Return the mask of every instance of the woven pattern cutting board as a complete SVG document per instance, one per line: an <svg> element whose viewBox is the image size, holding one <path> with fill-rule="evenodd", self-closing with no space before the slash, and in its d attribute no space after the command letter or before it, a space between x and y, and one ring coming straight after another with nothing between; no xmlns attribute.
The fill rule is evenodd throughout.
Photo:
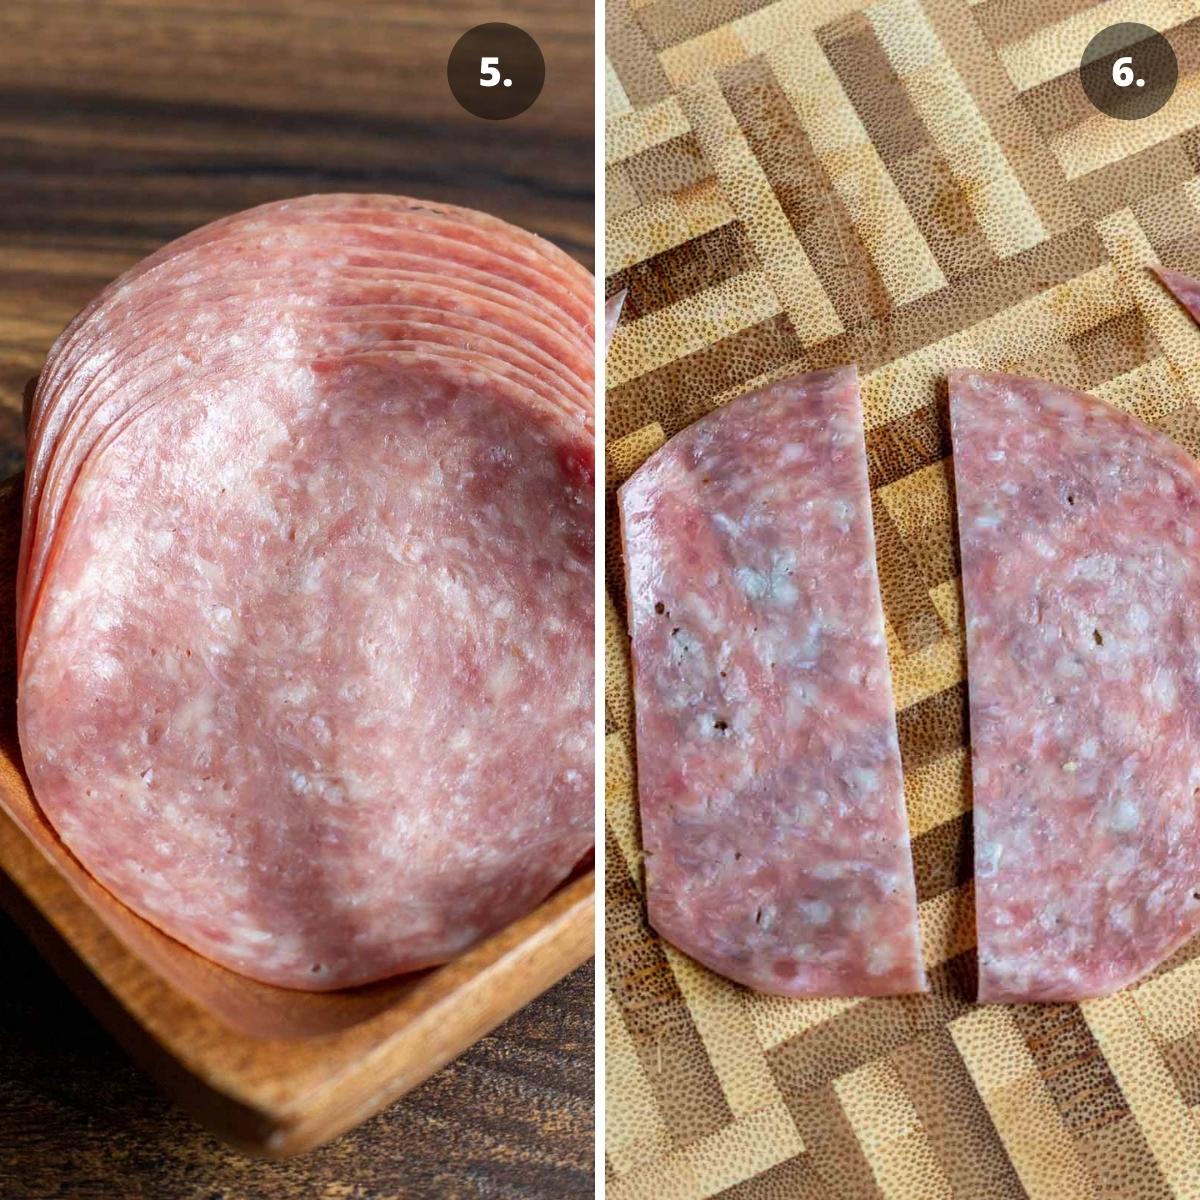
<svg viewBox="0 0 1200 1200"><path fill-rule="evenodd" d="M1134 413L1200 454L1200 332L1145 269L1156 262L1200 275L1200 4L1195 0L980 0L609 0L607 12L607 289L630 293L608 362L607 935L607 1169L610 1200L941 1198L967 1200L1200 1197L1200 939L1133 990L1078 1006L976 1006L966 683L944 371L964 365L1038 376L1090 391ZM755 996L710 974L656 938L644 924L627 639L613 491L667 436L752 385L793 372L857 361L863 385L876 533L931 995L919 998L803 1002ZM1104 26L1133 19L1166 32L1180 62L1178 89L1157 115L1126 123L1102 116L1087 102L1075 73L1087 41Z"/></svg>

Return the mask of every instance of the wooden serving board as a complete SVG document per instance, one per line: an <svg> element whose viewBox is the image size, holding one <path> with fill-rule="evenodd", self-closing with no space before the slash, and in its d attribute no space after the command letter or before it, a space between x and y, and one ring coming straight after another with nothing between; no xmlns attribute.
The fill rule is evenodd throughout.
<svg viewBox="0 0 1200 1200"><path fill-rule="evenodd" d="M327 993L306 993L273 987L244 978L193 953L126 909L85 872L40 816L23 774L15 727L14 578L20 521L20 480L0 485L0 669L0 819L0 902L42 950L57 971L147 1072L191 1113L224 1139L249 1152L278 1158L309 1149L366 1118L420 1082L593 954L594 872L581 871L531 914L448 965L366 987Z"/></svg>
<svg viewBox="0 0 1200 1200"><path fill-rule="evenodd" d="M1200 7L1192 0L1126 6L1082 0L839 0L613 0L608 9L607 290L629 292L608 360L607 959L607 1194L610 1200L874 1200L1019 1200L1134 1200L1200 1196L1200 938L1136 987L1080 1006L976 1005L969 728L944 372L968 366L1047 378L1103 396L1200 454L1200 332L1148 271L1157 262L1200 275ZM621 554L611 493L662 441L719 404L767 379L850 361L860 365L878 553L930 995L802 1002L752 994L711 974L660 940L645 926ZM1179 60L1179 86L1165 108L1141 121L1113 121L1090 108L1075 71L1091 36L1117 21L1144 21L1164 30Z"/></svg>

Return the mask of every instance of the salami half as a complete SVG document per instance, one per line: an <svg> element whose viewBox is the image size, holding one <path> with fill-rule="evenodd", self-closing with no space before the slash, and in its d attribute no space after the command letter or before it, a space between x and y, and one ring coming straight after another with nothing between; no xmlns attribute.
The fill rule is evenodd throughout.
<svg viewBox="0 0 1200 1200"><path fill-rule="evenodd" d="M592 329L563 317L562 288L591 299L590 275L555 258L542 290L528 235L490 219L461 218L471 261L459 271L441 241L420 254L428 213L379 202L393 217L365 230L358 217L373 197L317 205L329 219L290 225L274 240L269 212L256 211L257 250L243 255L236 219L131 272L75 322L53 352L36 397L25 513L18 716L25 767L41 810L82 864L130 908L215 961L263 981L311 990L348 986L443 961L532 908L573 869L592 843L593 452L588 423ZM374 267L351 261L368 241ZM570 350L556 360L544 348L558 339Z"/></svg>
<svg viewBox="0 0 1200 1200"><path fill-rule="evenodd" d="M853 367L792 378L734 401L672 438L619 491L634 664L638 777L650 922L665 938L718 973L765 992L796 996L887 994L925 989L895 721L877 580L860 399Z"/></svg>
<svg viewBox="0 0 1200 1200"><path fill-rule="evenodd" d="M949 378L968 651L981 1001L1074 1001L1115 991L1142 976L1200 929L1200 471L1169 439L1092 397L1039 381L961 371Z"/></svg>

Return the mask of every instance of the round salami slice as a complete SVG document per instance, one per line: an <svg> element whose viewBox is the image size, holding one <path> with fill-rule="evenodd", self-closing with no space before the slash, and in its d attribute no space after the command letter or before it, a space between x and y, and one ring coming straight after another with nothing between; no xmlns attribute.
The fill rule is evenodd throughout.
<svg viewBox="0 0 1200 1200"><path fill-rule="evenodd" d="M78 321L43 374L26 505L18 722L25 767L40 808L81 863L129 907L215 961L265 982L306 989L342 988L443 961L532 908L575 867L592 843L593 448L588 423L592 329L573 330L528 280L491 274L487 258L436 275L431 255L369 248L371 267L337 262L335 220L281 239L275 261L263 254L222 274L230 246L211 239L135 273ZM380 235L345 222L349 260ZM303 271L305 245L314 246L312 271Z"/></svg>
<svg viewBox="0 0 1200 1200"><path fill-rule="evenodd" d="M552 275L565 277L569 287L586 298L592 285L589 273L552 243L489 215L449 205L403 197L366 194L320 194L270 203L217 220L175 240L140 262L104 290L70 323L56 344L53 358L64 360L77 332L105 301L143 275L157 271L164 262L205 243L237 236L239 227L261 229L313 219L331 221L358 213L374 222L400 222L409 228L433 228L453 238L519 262L541 262ZM590 308L585 307L583 331L590 331Z"/></svg>
<svg viewBox="0 0 1200 1200"><path fill-rule="evenodd" d="M899 754L877 577L861 408L855 370L848 367L789 379L731 402L677 435L637 471L619 492L634 665L638 781L650 922L665 938L715 971L760 991L793 996L881 995L925 989Z"/></svg>
<svg viewBox="0 0 1200 1200"><path fill-rule="evenodd" d="M969 671L980 999L986 1001L1075 1001L1112 992L1138 979L1200 929L1200 470L1165 436L1092 397L1041 381L959 371L949 378Z"/></svg>
<svg viewBox="0 0 1200 1200"><path fill-rule="evenodd" d="M323 230L285 228L268 238L234 244L207 241L163 259L153 273L135 269L109 291L108 299L58 342L34 398L29 431L29 467L26 483L26 530L19 569L19 598L28 592L28 558L38 534L44 471L68 420L80 428L85 415L75 413L81 383L94 377L108 378L117 356L140 345L178 345L181 352L199 353L223 322L237 334L243 319L231 316L233 303L257 304L266 319L292 308L400 299L446 308L493 324L504 340L521 339L561 376L561 385L549 382L569 408L576 397L590 424L592 364L590 338L564 332L555 306L546 304L528 285L492 276L482 269L493 262L472 248L467 253L444 241L417 254L392 252L378 230L364 232L349 225L332 224ZM398 226L386 232L414 252L422 248L411 231ZM451 264L469 260L476 264L457 273ZM356 254L355 239L365 237L366 252ZM343 246L332 239L341 231L351 245ZM412 270L414 264L431 270Z"/></svg>

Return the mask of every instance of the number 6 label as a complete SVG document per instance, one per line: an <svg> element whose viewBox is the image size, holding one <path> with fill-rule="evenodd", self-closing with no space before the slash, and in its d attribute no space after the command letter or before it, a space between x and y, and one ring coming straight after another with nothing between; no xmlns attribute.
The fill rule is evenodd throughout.
<svg viewBox="0 0 1200 1200"><path fill-rule="evenodd" d="M1167 104L1175 90L1178 78L1178 61L1168 39L1144 24L1123 22L1102 30L1092 38L1084 51L1079 71L1080 83L1093 106L1107 117L1128 121L1140 119L1156 112Z"/></svg>

